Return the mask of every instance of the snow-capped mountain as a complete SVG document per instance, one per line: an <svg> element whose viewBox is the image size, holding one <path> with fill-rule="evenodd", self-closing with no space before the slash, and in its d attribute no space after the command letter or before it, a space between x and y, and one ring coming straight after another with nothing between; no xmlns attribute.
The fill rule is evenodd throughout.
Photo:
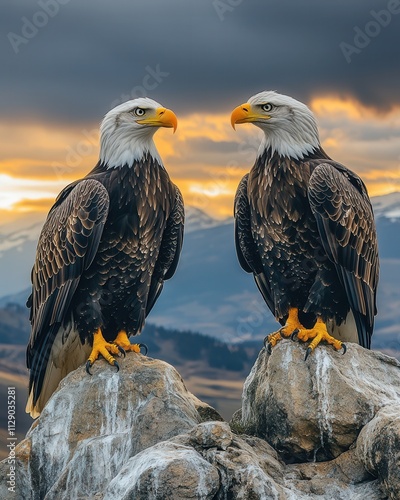
<svg viewBox="0 0 400 500"><path fill-rule="evenodd" d="M26 288L30 281L30 273L34 260L38 238L46 216L42 214L33 213L19 217L12 222L0 226L0 297L7 295L13 295ZM186 207L185 228L186 235L190 233L203 229L208 229L229 223L231 219L223 220L215 219L196 207Z"/></svg>
<svg viewBox="0 0 400 500"><path fill-rule="evenodd" d="M395 192L386 195L374 197L373 196L372 201L375 217L378 218L384 217L388 219L395 220L400 219L400 192Z"/></svg>
<svg viewBox="0 0 400 500"><path fill-rule="evenodd" d="M0 233L0 259L4 254L4 253L13 249L20 251L23 245L28 242L37 242L38 238L43 222L41 221L30 226L19 230L13 230L10 232ZM0 230L2 229L0 226Z"/></svg>
<svg viewBox="0 0 400 500"><path fill-rule="evenodd" d="M207 229L218 226L227 224L231 222L231 218L223 219L217 219L210 216L200 209L196 207L189 206L185 208L185 233L188 234L188 233L202 229Z"/></svg>
<svg viewBox="0 0 400 500"><path fill-rule="evenodd" d="M219 220L213 218L196 208L188 207L186 211L186 231L181 258L176 275L167 283L149 318L150 322L171 328L203 332L225 340L236 341L263 337L275 329L276 324L257 290L251 275L244 272L238 264L234 246L233 219ZM378 302L379 312L375 336L381 334L391 334L398 331L398 312L400 306L400 218L393 215L400 212L400 192L372 199L376 216L381 262L381 273ZM31 224L13 231L9 226L6 231L0 226L0 248L4 249L0 254L0 306L10 302L24 304L29 293L30 273L34 258L37 240L42 222L35 221Z"/></svg>

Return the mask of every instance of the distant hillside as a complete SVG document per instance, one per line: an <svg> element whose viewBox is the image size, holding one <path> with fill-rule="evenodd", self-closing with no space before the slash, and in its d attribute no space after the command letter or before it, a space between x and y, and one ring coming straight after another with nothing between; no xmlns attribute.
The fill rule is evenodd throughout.
<svg viewBox="0 0 400 500"><path fill-rule="evenodd" d="M189 206L187 210L186 230L181 258L175 276L166 283L162 293L149 317L151 323L173 330L191 330L203 333L224 341L237 343L247 340L256 340L260 343L266 334L275 330L277 326L273 316L265 305L252 277L241 269L235 253L233 219L217 220L198 209ZM397 338L398 326L398 312L400 305L400 192L372 199L376 216L381 264L381 274L378 292L378 313L372 346L376 347L389 335L394 335L392 341ZM29 277L40 227L38 221L27 218L25 222L0 227L0 308L12 301L24 306L29 292Z"/></svg>
<svg viewBox="0 0 400 500"><path fill-rule="evenodd" d="M259 343L242 346L238 345L232 346L211 337L189 331L184 332L162 328L148 323L139 339L147 345L149 350L148 355L168 362L177 368L190 391L213 406L227 419L239 408L243 382L248 374L261 347ZM33 421L24 411L27 396L28 374L25 363L25 352L30 332L27 308L16 304L10 304L0 309L0 396L6 401L7 387L11 385L17 388L17 425L18 439L22 438ZM6 405L0 406L0 459L5 456L6 432Z"/></svg>
<svg viewBox="0 0 400 500"><path fill-rule="evenodd" d="M247 370L255 360L253 353L249 356L247 350L238 345L234 346L205 335L189 331L179 331L165 328L147 323L140 337L140 341L146 343L149 349L149 355L155 356L175 365L180 365L187 361L204 361L212 368L216 368L239 372ZM25 346L27 345L30 333L30 326L28 316L28 309L17 304L9 304L0 309L0 344L11 345L15 344ZM170 349L166 349L166 344L170 345Z"/></svg>
<svg viewBox="0 0 400 500"><path fill-rule="evenodd" d="M18 304L10 303L0 309L0 344L12 344L27 345L30 333L29 310L25 307Z"/></svg>

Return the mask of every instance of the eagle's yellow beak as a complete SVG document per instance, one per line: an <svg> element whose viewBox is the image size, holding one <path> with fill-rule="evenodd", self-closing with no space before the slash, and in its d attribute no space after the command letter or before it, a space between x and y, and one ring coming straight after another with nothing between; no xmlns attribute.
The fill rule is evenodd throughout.
<svg viewBox="0 0 400 500"><path fill-rule="evenodd" d="M141 120L136 120L138 124L143 124L149 126L160 127L173 128L175 133L177 126L177 118L174 112L166 108L160 107L155 110L155 115Z"/></svg>
<svg viewBox="0 0 400 500"><path fill-rule="evenodd" d="M254 112L252 106L248 103L244 103L234 109L231 115L231 123L234 130L236 124L248 123L261 120L260 119L264 120L271 118L266 114L261 115Z"/></svg>

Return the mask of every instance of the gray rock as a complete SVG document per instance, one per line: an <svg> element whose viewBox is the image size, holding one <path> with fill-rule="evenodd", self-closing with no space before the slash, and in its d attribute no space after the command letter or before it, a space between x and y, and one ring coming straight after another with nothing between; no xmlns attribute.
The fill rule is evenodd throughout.
<svg viewBox="0 0 400 500"><path fill-rule="evenodd" d="M99 361L92 367L93 377L88 376L83 367L71 373L64 379L27 435L26 439L17 450L17 455L28 446L31 451L19 469L22 486L28 484L20 492L21 498L52 499L88 498L103 490L132 456L153 445L189 430L203 420L196 409L197 401L203 412L206 405L188 392L178 372L171 366L164 362L129 353L125 359L118 360L121 368L119 372L103 361ZM210 409L211 415L216 410Z"/></svg>
<svg viewBox="0 0 400 500"><path fill-rule="evenodd" d="M390 499L396 500L400 498L400 404L383 407L376 415L362 430L357 441L357 452L359 458L369 472L380 479L383 489Z"/></svg>
<svg viewBox="0 0 400 500"><path fill-rule="evenodd" d="M292 491L302 492L308 498L322 498L340 500L382 500L386 499L386 494L381 490L379 481L369 474L354 449L342 453L338 458L328 462L310 462L306 463L290 465L286 467L285 486Z"/></svg>
<svg viewBox="0 0 400 500"><path fill-rule="evenodd" d="M399 364L385 356L349 346L349 353L344 356L329 349L319 348L305 364L304 347L283 341L269 358L261 353L246 383L243 409L235 414L231 427L210 407L188 392L181 378L174 368L163 362L132 354L121 360L119 373L103 362L96 363L90 378L82 367L66 377L28 433L27 438L16 448L17 494L10 497L5 476L10 467L6 460L0 463L0 498L28 500L142 500L204 500L349 500L379 500L399 498L399 419L400 403L384 406L399 399ZM275 443L291 458L340 454L335 459L323 462L286 464L271 443ZM350 446L365 423L355 448L340 453L341 449ZM243 434L243 430L264 436L269 442L256 435Z"/></svg>
<svg viewBox="0 0 400 500"><path fill-rule="evenodd" d="M273 350L270 356L263 348L244 386L241 423L235 415L235 427L248 434L252 434L265 439L279 452L287 462L301 462L312 460L323 461L332 459L348 449L356 439L362 427L372 419L379 409L388 404L400 401L400 363L394 359L377 352L366 350L355 344L349 344L345 355L329 347L319 346L305 362L305 347L297 342L281 341Z"/></svg>
<svg viewBox="0 0 400 500"><path fill-rule="evenodd" d="M161 443L141 453L141 462L145 461L145 466L140 466L140 481L142 488L146 478L150 478L147 485L153 495L154 488L153 484L160 484L160 474L163 474L163 480L168 484L171 491L178 491L173 495L169 495L158 489L160 496L148 496L151 498L163 499L188 498L210 498L206 495L213 493L213 500L240 499L247 500L265 499L286 500L285 489L278 483L283 481L284 475L284 465L279 459L275 451L264 441L255 437L244 436L240 437L232 435L228 424L219 421L199 424L189 433L170 438L168 446L163 447L168 443ZM199 464L200 470L192 476L202 478L200 484L208 486L202 488L202 496L192 484L191 497L187 491L179 488L180 484L187 485L178 467L177 471L165 471L165 463L170 461L171 451L174 457L173 449L182 450L193 450L186 456L191 460L191 464ZM137 484L138 480L136 473L138 463L132 458L131 463L136 465L125 472L125 482L131 484ZM120 498L144 498L135 485L132 490L136 496ZM199 457L212 468L205 468L203 462L199 462ZM180 496L182 490L186 495ZM184 458L185 452L180 458Z"/></svg>
<svg viewBox="0 0 400 500"><path fill-rule="evenodd" d="M232 444L233 436L229 424L222 422L217 424L216 422L206 422L208 423L203 423L195 427L190 433L190 438L194 443L202 448L206 449L214 447L220 450L225 450Z"/></svg>
<svg viewBox="0 0 400 500"><path fill-rule="evenodd" d="M193 499L204 500L210 500L214 498L220 487L220 479L217 469L204 459L192 448L171 442L161 442L141 452L129 460L108 486L105 491L104 500L155 500L160 499L189 500Z"/></svg>

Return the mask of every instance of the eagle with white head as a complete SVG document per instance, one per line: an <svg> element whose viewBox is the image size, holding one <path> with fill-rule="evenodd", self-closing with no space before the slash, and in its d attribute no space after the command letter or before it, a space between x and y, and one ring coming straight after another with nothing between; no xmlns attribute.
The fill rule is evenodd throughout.
<svg viewBox="0 0 400 500"><path fill-rule="evenodd" d="M59 195L49 213L39 238L36 257L32 272L32 293L28 300L32 329L27 352L27 365L30 371L29 394L26 411L37 417L62 378L85 362L89 375L91 366L100 355L109 363L120 369L114 356L127 351L140 352L141 344L131 344L128 337L141 333L146 318L162 290L164 281L172 277L177 267L183 239L184 211L182 196L178 188L172 183L153 142L153 134L161 127L177 129L177 119L174 113L149 98L140 98L123 103L108 112L101 125L100 158L94 169L83 178L67 186Z"/></svg>
<svg viewBox="0 0 400 500"><path fill-rule="evenodd" d="M369 349L376 311L376 293L379 275L379 264L376 232L372 207L363 181L353 172L329 157L321 147L315 116L306 105L290 97L267 90L254 96L232 111L231 124L252 123L262 129L264 133L254 166L239 184L235 200L235 240L239 262L245 271L253 273L257 285L267 305L282 326L278 331L265 337L264 343L269 351L283 337L297 338L305 342L310 340L306 353L306 359L322 340L336 348L346 350L345 341L356 342Z"/></svg>

